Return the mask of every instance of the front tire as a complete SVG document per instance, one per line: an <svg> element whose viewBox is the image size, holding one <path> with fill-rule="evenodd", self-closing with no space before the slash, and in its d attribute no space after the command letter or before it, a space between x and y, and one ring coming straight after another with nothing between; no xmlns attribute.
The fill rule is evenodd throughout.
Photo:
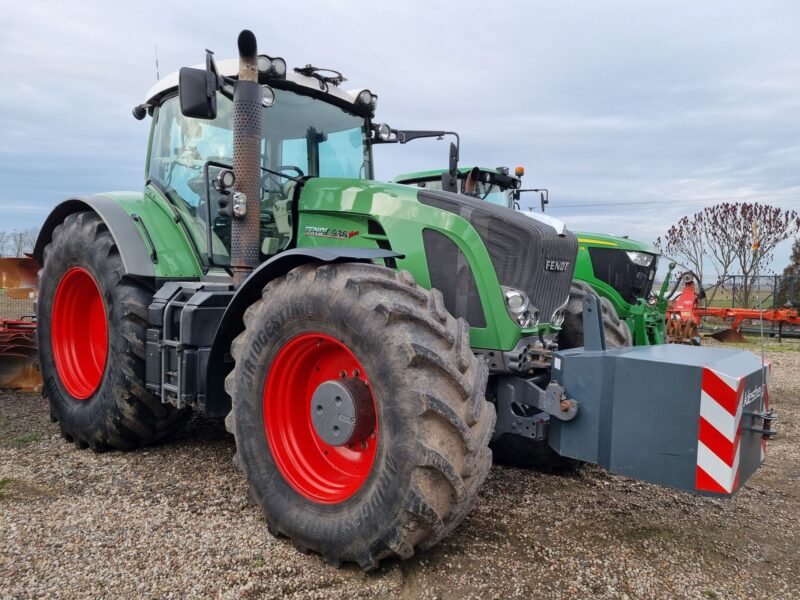
<svg viewBox="0 0 800 600"><path fill-rule="evenodd" d="M596 294L591 286L582 281L574 280L571 285L569 300L565 310L565 317L558 340L559 349L582 347L584 343L583 312L583 298L587 295ZM606 297L599 297L606 343L607 348L631 346L633 342L631 330L625 322L619 318L613 305Z"/></svg>
<svg viewBox="0 0 800 600"><path fill-rule="evenodd" d="M69 214L54 230L51 242L45 247L37 311L37 338L44 385L43 392L49 401L52 420L60 424L63 437L81 448L90 447L95 450L128 449L163 440L179 428L189 413L162 403L145 389L145 339L147 323L147 309L153 293L144 285L123 279L123 265L117 246L103 221L92 211Z"/></svg>
<svg viewBox="0 0 800 600"><path fill-rule="evenodd" d="M368 571L387 557L406 558L437 543L465 518L492 463L488 443L494 424L494 407L484 399L489 368L471 353L467 324L446 312L440 292L417 287L410 274L370 264L303 265L265 286L262 297L244 313L245 330L231 344L236 366L225 382L233 408L225 423L237 440L236 462L248 479L252 499L265 511L271 533L290 537L299 549L319 552L333 565L352 560ZM360 433L343 446L327 437L338 419L319 429L310 412L323 413L319 389L341 383L366 391L352 424Z"/></svg>

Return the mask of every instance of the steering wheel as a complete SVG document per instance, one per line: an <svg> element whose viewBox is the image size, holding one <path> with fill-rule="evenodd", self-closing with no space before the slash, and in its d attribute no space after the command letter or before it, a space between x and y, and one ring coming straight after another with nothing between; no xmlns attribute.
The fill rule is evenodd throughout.
<svg viewBox="0 0 800 600"><path fill-rule="evenodd" d="M262 177L262 188L266 191L270 191L268 183L271 181L275 184L279 191L283 185L281 181L281 177L270 172L266 172ZM305 176L303 172L299 167L292 165L282 165L277 167L275 170L280 172L285 171L292 171L296 172L298 177L303 177Z"/></svg>

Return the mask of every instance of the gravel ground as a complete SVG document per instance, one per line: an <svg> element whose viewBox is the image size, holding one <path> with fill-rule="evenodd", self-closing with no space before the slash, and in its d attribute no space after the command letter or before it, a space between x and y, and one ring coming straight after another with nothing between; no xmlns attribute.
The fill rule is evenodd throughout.
<svg viewBox="0 0 800 600"><path fill-rule="evenodd" d="M585 467L575 475L561 476L494 467L474 510L454 534L432 550L403 563L390 562L368 575L351 566L333 570L317 556L299 554L288 541L269 537L261 512L247 504L245 483L231 463L235 445L219 420L197 419L171 444L128 453L93 454L65 443L49 420L45 402L35 394L0 393L0 598L54 597L249 598L284 596L310 598L505 598L509 597L708 598L800 598L800 571L796 565L800 534L800 345L792 351L767 352L775 367L771 401L780 413L780 437L771 443L767 463L731 501L702 498L610 475L598 467Z"/></svg>

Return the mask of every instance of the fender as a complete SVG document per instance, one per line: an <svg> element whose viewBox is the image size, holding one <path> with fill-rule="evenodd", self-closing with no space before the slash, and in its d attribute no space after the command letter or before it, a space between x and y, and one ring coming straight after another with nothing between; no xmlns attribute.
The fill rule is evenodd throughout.
<svg viewBox="0 0 800 600"><path fill-rule="evenodd" d="M224 313L216 332L209 356L206 377L206 411L215 414L226 414L230 409L230 399L224 390L224 380L234 365L229 354L232 341L244 330L243 315L246 309L261 297L263 288L271 281L286 274L291 270L301 265L313 262L370 262L376 259L395 258L403 258L400 254L387 250L367 248L325 247L291 249L281 253L265 262L253 271L237 291Z"/></svg>
<svg viewBox="0 0 800 600"><path fill-rule="evenodd" d="M42 265L44 249L51 239L54 229L71 213L92 210L103 220L116 244L122 260L125 275L145 279L169 279L196 280L203 276L203 272L196 251L167 203L148 187L144 192L112 192L83 197L73 197L58 204L48 216L43 225L34 248L33 256Z"/></svg>
<svg viewBox="0 0 800 600"><path fill-rule="evenodd" d="M58 204L50 213L42 226L33 251L34 258L42 266L44 248L51 240L53 231L69 214L89 210L98 214L108 228L119 250L126 274L140 277L155 278L154 262L133 220L121 206L108 196L94 195L95 196L71 198Z"/></svg>

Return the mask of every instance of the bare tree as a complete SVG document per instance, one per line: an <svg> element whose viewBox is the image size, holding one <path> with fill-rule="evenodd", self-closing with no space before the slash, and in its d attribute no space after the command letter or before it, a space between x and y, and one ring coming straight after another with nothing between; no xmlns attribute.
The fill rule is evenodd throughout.
<svg viewBox="0 0 800 600"><path fill-rule="evenodd" d="M7 231L0 231L0 257L4 256L7 248L9 244L11 238L11 234Z"/></svg>
<svg viewBox="0 0 800 600"><path fill-rule="evenodd" d="M691 216L684 216L668 230L663 241L660 237L656 243L660 250L689 266L702 281L706 263L710 263L714 268L719 281L724 281L735 264L745 280L737 293L737 301L744 306L750 306L751 296L756 274L761 272L770 261L775 246L800 231L800 220L796 211L755 203L723 203L707 207ZM759 244L757 249L753 248L754 232L757 228ZM709 303L713 301L717 288L710 293Z"/></svg>
<svg viewBox="0 0 800 600"><path fill-rule="evenodd" d="M778 244L800 232L800 217L796 211L757 203L736 203L733 207L728 230L719 232L720 235L729 236L734 240L736 247L736 262L743 277L741 292L742 306L750 306L752 289L756 277L772 259L772 252ZM754 238L758 243L754 245Z"/></svg>
<svg viewBox="0 0 800 600"><path fill-rule="evenodd" d="M775 304L777 306L791 305L796 306L800 297L800 236L794 240L788 266L784 269L779 288Z"/></svg>
<svg viewBox="0 0 800 600"><path fill-rule="evenodd" d="M663 253L692 270L702 281L703 275L703 265L705 254L705 225L703 213L699 212L690 217L684 216L675 224L670 227L663 240L660 236L656 241L657 248Z"/></svg>
<svg viewBox="0 0 800 600"><path fill-rule="evenodd" d="M32 227L23 231L24 252L27 253L33 252L39 233L39 227Z"/></svg>
<svg viewBox="0 0 800 600"><path fill-rule="evenodd" d="M10 236L10 244L12 251L12 255L16 257L21 257L33 250L38 234L39 229L34 227L23 230L14 230Z"/></svg>
<svg viewBox="0 0 800 600"><path fill-rule="evenodd" d="M708 255L715 269L718 283L726 279L737 256L738 243L735 236L725 235L720 232L735 231L736 227L735 219L736 211L734 204L724 203L707 207L703 210L704 220L704 240ZM713 302L719 287L714 287L711 291L708 300L709 305Z"/></svg>

